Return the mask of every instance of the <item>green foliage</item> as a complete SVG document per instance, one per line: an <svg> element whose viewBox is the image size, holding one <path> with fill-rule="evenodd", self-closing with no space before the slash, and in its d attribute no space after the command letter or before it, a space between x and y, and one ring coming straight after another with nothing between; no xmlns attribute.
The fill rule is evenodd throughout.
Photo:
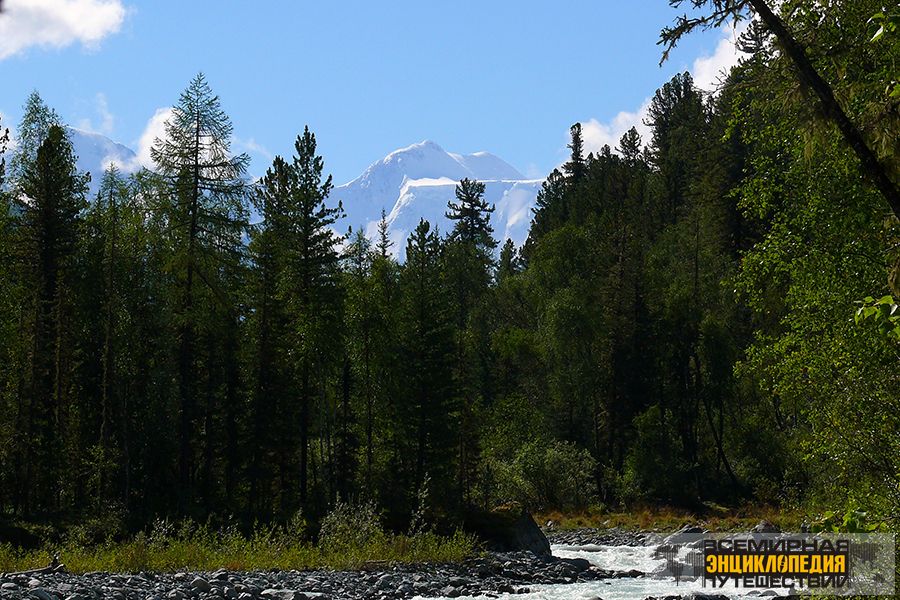
<svg viewBox="0 0 900 600"><path fill-rule="evenodd" d="M247 536L232 528L218 530L186 520L178 523L159 521L147 532L141 532L124 541L107 541L97 544L85 544L73 537L59 545L35 551L26 551L0 544L0 572L9 572L46 566L52 554L57 553L69 572L79 573L98 571L133 573L138 572L172 572L186 570L213 571L222 568L235 571L264 570L306 570L320 568L342 569L359 568L374 560L392 563L452 562L462 560L476 551L475 539L458 531L447 538L428 532L410 536L395 536L381 535L375 538L357 538L348 545L340 545L338 550L315 546L296 534L290 527L258 526Z"/></svg>
<svg viewBox="0 0 900 600"><path fill-rule="evenodd" d="M858 303L862 306L855 312L854 319L857 324L867 320L875 323L881 334L900 340L900 304L891 296L884 296L876 300L870 296Z"/></svg>
<svg viewBox="0 0 900 600"><path fill-rule="evenodd" d="M424 221L405 239L405 262L393 260L385 216L376 240L336 235L343 214L310 129L297 136L291 159L276 157L260 182L245 181L246 156L231 154L231 124L202 75L190 82L152 153L157 168L126 177L110 169L90 206L58 117L35 93L30 96L16 149L0 209L0 509L28 519L80 518L65 545L74 564L126 568L224 564L275 566L360 563L379 557L458 556L472 546L466 537L440 538L468 508L513 500L547 510L633 503L762 502L785 505L866 507L868 522L895 525L900 503L900 381L897 376L898 302L891 295L876 299L891 265L888 288L896 295L898 223L885 215L884 201L859 177L861 165L793 76L791 59L757 23L739 41L748 54L712 97L681 73L655 92L648 111L649 140L632 128L617 143L585 156L583 131L572 126L569 161L544 181L524 248L506 240L498 254L483 182L462 180L447 211L454 227L443 236ZM898 44L892 16L873 0L783 4L780 17L890 175L896 179L900 121L892 95ZM749 3L706 0L662 36L669 48L694 27L716 27L749 10ZM167 526L127 538L159 515L195 518L209 526ZM252 535L210 525L231 514L241 515L244 531L260 521ZM308 544L308 526L324 519L321 548ZM248 224L248 202L252 202L262 221Z"/></svg>
<svg viewBox="0 0 900 600"><path fill-rule="evenodd" d="M320 544L324 551L335 554L347 554L365 548L370 545L382 543L386 535L380 523L380 518L374 503L370 502L356 505L338 501L322 521L319 537Z"/></svg>
<svg viewBox="0 0 900 600"><path fill-rule="evenodd" d="M850 508L842 514L829 510L825 512L811 524L810 531L816 533L820 532L849 533L853 534L870 533L878 531L887 531L886 523L882 522L872 522L868 512L854 508Z"/></svg>
<svg viewBox="0 0 900 600"><path fill-rule="evenodd" d="M635 442L626 459L621 483L622 493L626 500L650 500L680 503L690 503L700 491L691 486L695 479L690 465L684 461L681 442L671 422L671 416L665 414L658 406L654 405L634 419L635 435Z"/></svg>
<svg viewBox="0 0 900 600"><path fill-rule="evenodd" d="M551 507L562 510L580 510L595 502L597 489L595 476L597 464L588 451L573 444L558 441L532 440L522 445L511 461L495 461L487 467L494 471L493 476L495 501L499 503L514 501L529 510L545 510Z"/></svg>

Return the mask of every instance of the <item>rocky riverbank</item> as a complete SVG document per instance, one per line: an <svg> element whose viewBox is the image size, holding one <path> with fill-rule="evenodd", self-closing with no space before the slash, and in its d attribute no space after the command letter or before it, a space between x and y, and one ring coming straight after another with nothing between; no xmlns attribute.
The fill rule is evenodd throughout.
<svg viewBox="0 0 900 600"><path fill-rule="evenodd" d="M545 529L545 534L551 544L573 546L599 545L610 546L644 546L658 543L661 539L657 534L623 529L598 529L587 528L583 529L554 531L553 529Z"/></svg>
<svg viewBox="0 0 900 600"><path fill-rule="evenodd" d="M66 573L8 576L0 578L0 599L77 600L109 599L118 600L194 600L213 599L246 600L360 599L397 600L415 597L453 597L483 594L492 595L528 593L530 585L584 582L611 578L640 576L638 572L615 572L598 569L581 559L539 558L528 552L513 553L493 553L452 565L404 565L359 571L262 572L164 573L111 574L102 572L77 575Z"/></svg>

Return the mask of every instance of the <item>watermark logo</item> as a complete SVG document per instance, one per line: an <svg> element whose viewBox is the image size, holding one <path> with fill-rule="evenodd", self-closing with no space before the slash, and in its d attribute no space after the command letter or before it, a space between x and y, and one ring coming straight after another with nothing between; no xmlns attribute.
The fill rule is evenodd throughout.
<svg viewBox="0 0 900 600"><path fill-rule="evenodd" d="M665 559L665 567L661 575L675 578L676 582L699 580L703 587L723 591L772 590L780 594L796 594L811 593L848 596L855 595L891 595L895 593L895 535L882 533L861 534L801 533L694 534L680 533L666 539L656 550L657 557Z"/></svg>

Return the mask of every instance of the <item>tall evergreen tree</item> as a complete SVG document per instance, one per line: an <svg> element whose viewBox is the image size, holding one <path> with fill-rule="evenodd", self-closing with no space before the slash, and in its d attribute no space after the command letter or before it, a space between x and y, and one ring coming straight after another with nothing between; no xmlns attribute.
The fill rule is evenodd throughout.
<svg viewBox="0 0 900 600"><path fill-rule="evenodd" d="M31 304L29 340L30 346L30 363L26 374L27 400L20 415L22 425L18 441L21 490L16 503L27 515L33 510L60 508L63 472L57 438L66 432L71 387L73 331L71 314L74 259L87 186L86 178L77 172L72 148L62 127L51 124L46 138L37 150L34 161L25 164L19 187L25 199L22 203L25 272L34 295Z"/></svg>
<svg viewBox="0 0 900 600"><path fill-rule="evenodd" d="M17 181L22 178L30 162L35 160L38 149L47 137L50 129L53 125L62 126L62 122L55 110L47 106L37 91L33 91L28 97L23 108L23 115L16 132L16 150L10 163L10 176L13 181Z"/></svg>
<svg viewBox="0 0 900 600"><path fill-rule="evenodd" d="M167 184L168 192L162 208L168 222L173 250L171 267L178 286L177 312L179 316L178 340L180 436L178 467L182 509L187 509L193 501L197 466L195 439L202 393L198 385L200 363L198 342L204 328L203 309L213 304L199 301L202 295L209 295L217 302L225 304L229 302L218 280L219 270L223 265L238 263L241 247L241 237L246 221L243 178L249 158L244 154L233 156L230 151L232 125L202 73L194 78L182 94L165 127L165 139L156 139L150 155Z"/></svg>
<svg viewBox="0 0 900 600"><path fill-rule="evenodd" d="M582 129L581 123L576 123L571 126L570 131L571 141L567 146L570 150L570 158L568 162L563 165L563 170L573 184L579 183L585 175L585 166L584 147Z"/></svg>
<svg viewBox="0 0 900 600"><path fill-rule="evenodd" d="M479 452L477 407L489 394L488 351L484 342L485 330L483 320L473 318L490 288L495 261L493 252L497 245L490 222L490 215L495 209L484 200L485 184L464 178L456 188L457 202L449 202L447 216L454 224L447 241L444 258L445 274L453 300L453 309L456 321L456 347L457 353L454 376L458 392L462 397L459 436L458 476L461 496L469 501L476 474Z"/></svg>
<svg viewBox="0 0 900 600"><path fill-rule="evenodd" d="M446 508L452 508L455 495L447 484L452 480L452 460L453 436L458 417L456 410L452 371L454 358L453 322L441 276L441 241L427 221L422 220L408 240L406 252L406 262L401 273L402 347L404 382L402 389L404 400L399 413L403 428L403 437L410 450L405 455L415 458L403 480L408 510L413 510L413 495L428 476L441 487L439 497Z"/></svg>
<svg viewBox="0 0 900 600"><path fill-rule="evenodd" d="M502 248L500 253L497 271L497 279L498 283L502 283L506 279L511 276L516 274L521 271L521 262L515 244L511 239L507 239Z"/></svg>
<svg viewBox="0 0 900 600"><path fill-rule="evenodd" d="M326 204L332 185L331 176L323 177L324 161L316 152L316 139L307 126L295 143L295 155L288 174L287 192L282 203L283 211L279 217L284 222L285 266L278 284L280 296L286 307L291 329L293 376L299 386L296 399L299 406L299 493L301 503L305 505L309 494L308 478L312 420L318 391L322 389L339 348L335 334L340 318L339 258L336 247L340 240L331 227L343 214L342 206L330 207Z"/></svg>
<svg viewBox="0 0 900 600"><path fill-rule="evenodd" d="M249 490L248 495L250 513L263 517L271 517L274 511L282 512L293 504L291 497L293 476L290 450L296 443L290 418L274 419L275 414L290 417L288 398L292 394L289 379L291 367L288 360L289 338L287 314L279 293L279 281L283 278L287 249L285 245L287 224L284 214L286 200L291 191L293 175L290 164L278 156L254 190L254 204L263 220L251 229L249 248L253 267L248 282L248 302L250 306L249 335L252 345L250 353L250 409L247 444L249 448L248 467Z"/></svg>

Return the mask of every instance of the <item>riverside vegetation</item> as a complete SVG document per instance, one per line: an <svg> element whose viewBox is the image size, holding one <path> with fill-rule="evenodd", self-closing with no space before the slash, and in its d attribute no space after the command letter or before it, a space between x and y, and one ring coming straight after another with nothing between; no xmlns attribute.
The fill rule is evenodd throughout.
<svg viewBox="0 0 900 600"><path fill-rule="evenodd" d="M0 573L16 572L45 566L53 555L72 573L83 573L100 571L133 573L142 571L173 572L181 570L214 571L222 568L233 571L272 570L306 570L325 567L333 569L358 569L368 565L393 563L458 562L476 553L476 541L473 536L459 532L451 536L440 536L429 529L397 535L384 531L372 506L352 507L339 503L324 521L318 543L311 542L306 522L299 516L284 525L257 526L248 534L242 533L237 525L213 527L184 520L177 522L158 520L148 530L125 540L96 540L98 524L101 535L108 535L105 525L94 523L73 527L64 536L42 548L29 550L0 544Z"/></svg>
<svg viewBox="0 0 900 600"><path fill-rule="evenodd" d="M405 262L394 260L384 221L374 241L347 228L312 131L299 133L292 158L277 157L260 181L247 180L247 156L231 153L231 121L201 74L186 87L152 153L153 167L128 176L110 167L95 198L88 198L62 120L35 92L29 96L0 180L0 508L13 533L47 523L71 568L175 568L175 564L254 566L358 565L374 557L412 561L454 559L473 551L472 538L454 532L468 513L513 501L533 511L622 511L630 507L763 504L864 529L898 527L900 478L900 230L889 187L898 181L900 116L898 17L873 0L788 1L740 36L745 57L714 93L697 89L689 74L679 74L660 88L649 103L647 140L632 128L616 145L585 156L581 125L572 126L569 159L544 182L524 248L495 238L480 182L463 180L447 210L455 226L442 233L423 220L406 241ZM345 504L380 507L378 532L351 549L329 550L327 528L313 546L320 525ZM766 2L694 1L707 16L662 32L668 45L695 26L719 25ZM37 555L3 545L0 570L38 563ZM105 525L87 540L65 523L86 523L102 514ZM162 534L148 522L215 523ZM304 537L289 535L298 510L312 524ZM846 122L823 100L823 83Z"/></svg>

